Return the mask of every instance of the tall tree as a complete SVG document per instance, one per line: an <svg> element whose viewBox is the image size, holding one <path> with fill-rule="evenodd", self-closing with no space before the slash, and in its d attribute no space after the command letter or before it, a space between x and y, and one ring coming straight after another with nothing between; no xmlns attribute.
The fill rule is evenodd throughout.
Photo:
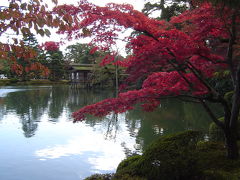
<svg viewBox="0 0 240 180"><path fill-rule="evenodd" d="M14 61L9 61L9 64L11 68L11 72L10 76L15 77L21 80L27 80L31 78L36 78L47 77L49 73L49 72L48 68L41 64L41 60L40 59L41 55L41 51L39 48L38 42L33 34L28 34L30 35L25 35L22 40L25 51L31 52L31 56L27 57L18 57L17 54L19 52L15 51L9 52L9 57L15 57Z"/></svg>
<svg viewBox="0 0 240 180"><path fill-rule="evenodd" d="M59 50L59 43L51 41L47 41L49 42L45 42L44 46L43 44L45 51L46 49L46 59L47 61L46 66L49 68L50 72L49 78L52 80L58 80L63 79L63 78L65 74L65 62L64 60L62 51Z"/></svg>
<svg viewBox="0 0 240 180"><path fill-rule="evenodd" d="M73 114L75 121L83 120L86 114L91 114L97 116L104 116L112 112L120 113L133 108L133 104L140 103L146 111L150 111L159 106L161 98L170 96L173 97L186 98L196 102L201 103L212 119L223 131L225 135L228 157L233 159L238 158L239 154L237 143L238 135L237 133L238 129L237 125L240 107L240 83L239 36L240 29L239 22L240 20L238 15L240 10L239 6L232 7L221 3L214 6L210 3L206 2L199 4L194 4L196 7L186 11L179 16L172 18L170 22L156 20L149 18L142 13L135 10L129 5L125 5L109 4L104 7L100 7L90 3L85 0L81 0L79 6L59 6L53 10L63 17L67 13L75 17L75 22L65 30L59 33L67 33L69 38L86 36L85 29L93 36L93 42L103 42L102 47L107 48L116 42L117 32L121 32L127 28L131 28L142 33L142 34L131 39L128 46L132 49L133 55L121 62L115 62L127 67L128 78L128 82L135 82L140 79L144 79L141 89L124 92L119 94L117 98L107 99L95 104L87 106L81 109ZM223 72L228 70L231 75L230 81L232 85L232 97L230 101L226 100L223 94L219 92L216 88L209 83L209 79L214 78L215 72ZM225 114L223 122L219 120L209 107L207 102L219 103L222 107Z"/></svg>

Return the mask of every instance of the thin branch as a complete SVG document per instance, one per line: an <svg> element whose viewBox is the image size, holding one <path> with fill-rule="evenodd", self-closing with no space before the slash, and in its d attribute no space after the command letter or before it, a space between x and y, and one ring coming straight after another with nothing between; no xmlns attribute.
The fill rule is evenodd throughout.
<svg viewBox="0 0 240 180"><path fill-rule="evenodd" d="M228 47L227 58L227 62L229 65L231 73L232 78L234 85L236 82L236 72L234 68L233 57L233 46L235 42L236 38L236 10L232 16L232 23L230 37Z"/></svg>
<svg viewBox="0 0 240 180"><path fill-rule="evenodd" d="M198 71L198 69L193 66L195 65L193 65L189 62L187 63L190 65L187 65L189 69L195 76L196 77L197 77L200 82L207 88L209 92L214 92L214 94L218 95L218 94L206 81L202 78L202 74Z"/></svg>
<svg viewBox="0 0 240 180"><path fill-rule="evenodd" d="M213 121L215 123L220 127L223 129L225 129L225 127L224 123L218 120L212 111L208 106L204 100L200 99L200 101L206 111L209 115Z"/></svg>
<svg viewBox="0 0 240 180"><path fill-rule="evenodd" d="M201 54L196 54L199 56L203 58L208 61L209 61L214 64L219 64L220 63L225 64L229 64L227 62L219 60L220 61L215 61L215 62L209 58Z"/></svg>
<svg viewBox="0 0 240 180"><path fill-rule="evenodd" d="M182 72L178 70L177 66L175 66L175 64L170 61L172 60L167 60L178 73L187 83L192 89L193 85L187 78L186 78Z"/></svg>

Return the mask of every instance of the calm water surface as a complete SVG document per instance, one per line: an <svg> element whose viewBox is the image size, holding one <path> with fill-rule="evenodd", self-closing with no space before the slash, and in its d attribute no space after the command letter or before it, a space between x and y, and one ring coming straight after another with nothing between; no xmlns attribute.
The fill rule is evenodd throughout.
<svg viewBox="0 0 240 180"><path fill-rule="evenodd" d="M98 91L74 90L66 86L42 86L10 87L0 87L0 177L1 180L76 180L82 179L94 173L107 173L114 172L119 162L127 156L133 153L141 153L150 142L157 137L162 135L189 129L194 129L207 130L210 121L207 115L200 106L196 104L186 103L171 99L162 102L161 106L156 112L150 113L144 113L138 109L118 115L110 115L104 118L89 117L86 121L73 124L71 114L82 106L93 103L105 98L113 96L113 92L107 91Z"/></svg>

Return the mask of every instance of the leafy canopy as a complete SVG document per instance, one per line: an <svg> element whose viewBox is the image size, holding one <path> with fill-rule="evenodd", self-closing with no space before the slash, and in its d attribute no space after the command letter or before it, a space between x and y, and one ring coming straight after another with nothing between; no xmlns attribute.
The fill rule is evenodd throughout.
<svg viewBox="0 0 240 180"><path fill-rule="evenodd" d="M196 9L187 11L179 16L174 18L169 22L149 18L142 13L134 10L132 6L126 4L122 5L110 3L104 7L100 7L83 0L78 7L67 5L59 6L54 9L63 19L67 13L75 18L73 24L64 30L59 29L59 33L67 33L69 38L77 38L85 36L86 28L93 38L93 42L103 42L100 47L107 48L116 43L114 40L117 36L117 32L121 32L128 28L141 32L141 35L131 38L128 46L132 49L133 55L121 62L122 65L127 66L127 72L130 76L126 79L128 83L134 83L141 79L145 79L140 90L132 90L124 93L120 93L118 98L108 99L93 105L87 106L74 113L75 120L80 120L85 118L85 114L87 113L99 116L103 116L111 112L123 112L132 108L135 103L142 103L145 110L152 110L158 106L162 96L190 96L197 99L206 99L207 95L216 98L217 94L208 84L207 79L213 77L214 72L227 69L224 57L219 53L221 44L217 44L213 49L207 42L215 40L213 39L229 38L229 32L224 27L224 22L230 17L217 17L217 8L215 8L209 3L205 3ZM182 28L176 28L175 24L181 24Z"/></svg>

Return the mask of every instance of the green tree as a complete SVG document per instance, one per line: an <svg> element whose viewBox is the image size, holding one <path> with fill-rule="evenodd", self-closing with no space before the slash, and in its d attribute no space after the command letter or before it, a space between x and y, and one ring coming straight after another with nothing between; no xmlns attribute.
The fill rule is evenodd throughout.
<svg viewBox="0 0 240 180"><path fill-rule="evenodd" d="M10 76L11 72L11 64L10 66L11 62L9 62L9 61L4 59L0 59L0 74L2 74L8 77Z"/></svg>
<svg viewBox="0 0 240 180"><path fill-rule="evenodd" d="M97 52L91 53L91 51L93 48L93 47L87 44L83 44L77 43L73 45L71 45L66 48L67 52L65 56L66 59L75 63L86 64L92 64L96 63L95 59L100 56L100 53Z"/></svg>
<svg viewBox="0 0 240 180"><path fill-rule="evenodd" d="M163 19L169 21L171 18L172 17L180 14L186 10L187 8L191 6L191 5L189 2L189 0L159 0L159 2L154 3L148 2L145 4L143 10L141 11L147 15L152 15L150 14L154 13L158 12L159 16L158 15L157 19Z"/></svg>
<svg viewBox="0 0 240 180"><path fill-rule="evenodd" d="M53 81L62 79L64 77L65 73L65 63L63 58L63 54L62 51L58 50L54 51L47 51L47 66L50 70L50 77L49 75L50 80L54 80Z"/></svg>

